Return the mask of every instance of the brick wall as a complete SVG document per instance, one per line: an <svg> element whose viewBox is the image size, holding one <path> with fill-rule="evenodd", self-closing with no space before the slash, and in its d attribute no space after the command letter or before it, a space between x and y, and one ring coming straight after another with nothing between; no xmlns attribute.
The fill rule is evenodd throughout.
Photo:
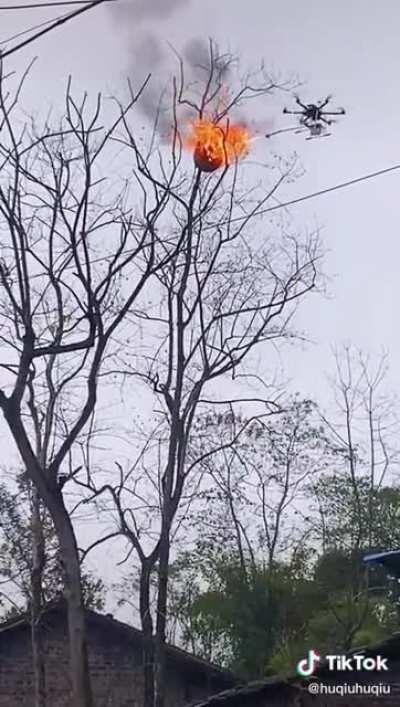
<svg viewBox="0 0 400 707"><path fill-rule="evenodd" d="M141 663L141 649L129 637L97 625L88 623L88 636L89 660L95 707L142 707L143 685ZM29 627L23 626L10 629L0 635L0 707L33 707L33 677ZM48 707L70 707L70 693L67 634L65 621L54 617L45 621L46 684L48 699ZM192 669L185 664L179 665L175 662L168 664L167 679L167 707L178 707L198 698L204 697L220 690L224 687L216 681L210 682L206 675Z"/></svg>

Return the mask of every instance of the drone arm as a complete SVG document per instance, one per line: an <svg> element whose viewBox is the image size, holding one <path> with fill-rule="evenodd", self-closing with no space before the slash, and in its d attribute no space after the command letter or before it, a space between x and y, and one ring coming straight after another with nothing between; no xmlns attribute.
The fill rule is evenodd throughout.
<svg viewBox="0 0 400 707"><path fill-rule="evenodd" d="M332 95L328 95L324 101L320 103L320 106L318 107L322 108L326 106L328 104L332 97Z"/></svg>
<svg viewBox="0 0 400 707"><path fill-rule="evenodd" d="M303 111L291 111L285 108L284 108L283 112L286 114L303 115Z"/></svg>
<svg viewBox="0 0 400 707"><path fill-rule="evenodd" d="M345 110L344 109L340 109L337 111L324 111L324 115L343 115L345 114Z"/></svg>
<svg viewBox="0 0 400 707"><path fill-rule="evenodd" d="M295 100L297 104L303 108L303 110L307 110L307 106L301 102L298 96L295 96Z"/></svg>

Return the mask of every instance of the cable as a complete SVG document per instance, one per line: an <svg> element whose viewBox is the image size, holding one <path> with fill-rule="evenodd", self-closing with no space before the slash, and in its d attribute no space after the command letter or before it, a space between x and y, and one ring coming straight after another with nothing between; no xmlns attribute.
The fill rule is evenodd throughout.
<svg viewBox="0 0 400 707"><path fill-rule="evenodd" d="M235 222L247 220L250 216L254 216L267 213L273 211L302 202L333 191L341 189L366 180L400 169L400 164L399 164L353 179L315 192L263 209L257 210L256 208L254 211L243 217L238 217L225 221L220 222L219 225L224 225Z"/></svg>
<svg viewBox="0 0 400 707"><path fill-rule="evenodd" d="M0 6L0 11L7 10L34 9L45 7L61 6L74 5L86 5L90 4L90 0L55 0L50 2L37 3L33 3L21 5L16 5Z"/></svg>
<svg viewBox="0 0 400 707"><path fill-rule="evenodd" d="M9 37L5 40L0 40L0 45L4 45L7 44L13 40L25 35L35 30L43 27L50 24L50 23L54 22L54 18L48 20L33 26L16 34ZM63 17L68 15L70 13L64 13L66 14L56 17L57 20Z"/></svg>
<svg viewBox="0 0 400 707"><path fill-rule="evenodd" d="M93 0L92 2L86 3L84 7L81 7L73 12L56 19L50 26L36 33L36 34L13 47L3 52L0 51L0 58L1 60L22 48L34 41L45 34L71 19L88 10L105 2L114 2L118 0Z"/></svg>

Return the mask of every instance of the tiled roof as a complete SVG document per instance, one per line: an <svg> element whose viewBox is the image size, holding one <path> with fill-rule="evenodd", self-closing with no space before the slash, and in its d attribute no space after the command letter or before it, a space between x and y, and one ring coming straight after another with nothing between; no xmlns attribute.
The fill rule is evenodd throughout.
<svg viewBox="0 0 400 707"><path fill-rule="evenodd" d="M297 691L306 689L307 680L302 680L294 676L286 680L277 676L262 680L251 682L246 685L240 685L216 694L202 702L193 704L192 707L222 707L226 704L239 707L242 700L248 697L267 695L272 697L277 690ZM345 653L349 657L360 654L367 657L380 656L400 661L400 632L396 632L389 638L376 645L357 648ZM389 674L387 680L375 678L375 682L384 682L391 685L391 697L379 697L380 704L389 704L400 706L400 689L399 674L394 675L392 683ZM331 683L335 680L335 674L327 671L327 662L323 662L310 680L315 681L319 679ZM343 683L343 672L340 677Z"/></svg>
<svg viewBox="0 0 400 707"><path fill-rule="evenodd" d="M244 685L240 685L224 691L212 696L201 702L197 702L191 707L221 707L228 702L232 705L239 706L244 698L266 694L270 696L278 692L281 696L284 689L289 693L298 694L300 688L298 684L298 678L285 680L278 676L275 676L264 680L254 681Z"/></svg>

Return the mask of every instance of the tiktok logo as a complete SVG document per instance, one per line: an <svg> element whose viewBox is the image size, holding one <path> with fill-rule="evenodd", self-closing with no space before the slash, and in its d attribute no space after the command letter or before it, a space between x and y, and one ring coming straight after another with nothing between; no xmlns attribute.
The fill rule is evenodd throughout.
<svg viewBox="0 0 400 707"><path fill-rule="evenodd" d="M297 674L303 677L311 676L314 672L321 658L312 648L308 653L308 656L300 661L297 665Z"/></svg>

